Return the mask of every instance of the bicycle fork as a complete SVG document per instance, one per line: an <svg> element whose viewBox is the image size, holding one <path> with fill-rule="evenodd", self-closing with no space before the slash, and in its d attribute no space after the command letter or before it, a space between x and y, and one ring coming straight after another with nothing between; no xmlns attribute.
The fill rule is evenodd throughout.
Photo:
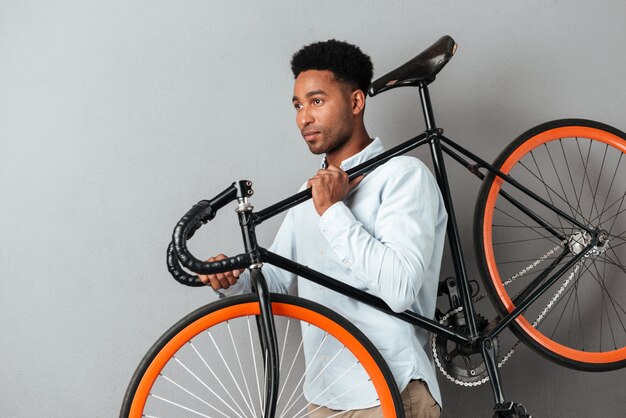
<svg viewBox="0 0 626 418"><path fill-rule="evenodd" d="M256 317L257 327L259 333L263 355L265 376L264 411L263 417L269 418L273 418L275 414L277 399L279 391L279 359L276 334L271 304L270 295L264 276L262 275L260 267L252 267L250 271L252 287L258 297L260 309L260 315Z"/></svg>

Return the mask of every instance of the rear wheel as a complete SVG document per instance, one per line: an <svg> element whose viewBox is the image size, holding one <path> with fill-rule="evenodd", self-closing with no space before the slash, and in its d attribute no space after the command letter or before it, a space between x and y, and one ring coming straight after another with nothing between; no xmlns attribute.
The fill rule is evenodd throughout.
<svg viewBox="0 0 626 418"><path fill-rule="evenodd" d="M124 400L121 413L121 417L261 417L264 406L265 367L256 324L260 309L254 295L242 295L218 301L201 308L181 320L163 335L143 359L131 381ZM276 327L280 362L280 385L276 417L306 417L319 405L334 409L356 407L355 400L365 394L371 399L380 403L384 417L403 417L402 402L393 377L379 353L359 330L338 314L313 302L292 296L272 294L271 298Z"/></svg>
<svg viewBox="0 0 626 418"><path fill-rule="evenodd" d="M519 317L513 323L513 330L521 340L556 362L573 368L595 371L615 369L626 366L626 156L626 134L616 129L596 122L578 119L553 121L529 130L514 141L497 159L494 166L551 204L592 230L604 231L607 235L577 263L569 269ZM591 242L591 234L521 192L490 172L484 181L477 202L475 224L475 245L486 288L493 302L503 315L514 310L522 297L546 281L544 271L555 273ZM521 211L519 204L529 210Z"/></svg>

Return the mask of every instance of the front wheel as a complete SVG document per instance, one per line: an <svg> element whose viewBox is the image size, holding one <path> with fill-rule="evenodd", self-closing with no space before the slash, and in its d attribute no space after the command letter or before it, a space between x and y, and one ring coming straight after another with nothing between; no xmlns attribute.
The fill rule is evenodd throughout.
<svg viewBox="0 0 626 418"><path fill-rule="evenodd" d="M264 410L265 360L262 354L256 322L259 315L259 305L252 294L223 299L205 306L188 315L166 332L144 357L132 379L124 399L120 416L134 418L145 417L261 417ZM372 406L371 402L380 404L385 418L404 417L401 400L394 378L378 351L358 329L338 314L316 303L293 296L272 294L271 299L276 328L279 353L280 386L277 405L277 417L307 417L321 405L331 409L355 409ZM365 400L369 405L358 405Z"/></svg>
<svg viewBox="0 0 626 418"><path fill-rule="evenodd" d="M573 265L514 321L512 329L521 340L552 360L569 367L592 371L610 370L626 366L626 239L626 135L615 128L589 120L569 119L545 123L524 133L506 148L493 165L543 199L592 231L602 231L602 240ZM476 252L485 286L492 301L502 315L512 312L520 301L534 289L538 289L562 267L591 243L593 235L490 172L482 185L475 212L474 232Z"/></svg>

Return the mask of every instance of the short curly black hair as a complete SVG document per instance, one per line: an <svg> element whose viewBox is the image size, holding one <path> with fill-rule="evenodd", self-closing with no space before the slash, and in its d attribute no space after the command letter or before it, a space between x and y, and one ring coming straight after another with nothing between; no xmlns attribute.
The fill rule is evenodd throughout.
<svg viewBox="0 0 626 418"><path fill-rule="evenodd" d="M329 41L318 42L307 45L302 48L293 55L291 61L291 67L294 77L297 78L300 73L307 70L327 70L332 72L337 80L349 84L354 87L366 92L373 76L373 65L369 56L363 53L358 46L334 39L327 40Z"/></svg>

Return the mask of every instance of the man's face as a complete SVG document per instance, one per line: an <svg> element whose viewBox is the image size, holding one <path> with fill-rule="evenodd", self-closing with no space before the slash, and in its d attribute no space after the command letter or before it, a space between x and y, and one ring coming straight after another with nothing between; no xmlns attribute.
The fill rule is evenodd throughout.
<svg viewBox="0 0 626 418"><path fill-rule="evenodd" d="M347 85L336 80L332 72L328 71L308 70L300 73L295 81L293 103L296 110L296 122L311 152L315 154L331 153L339 149L346 144L352 135L354 118L351 101L351 92Z"/></svg>

